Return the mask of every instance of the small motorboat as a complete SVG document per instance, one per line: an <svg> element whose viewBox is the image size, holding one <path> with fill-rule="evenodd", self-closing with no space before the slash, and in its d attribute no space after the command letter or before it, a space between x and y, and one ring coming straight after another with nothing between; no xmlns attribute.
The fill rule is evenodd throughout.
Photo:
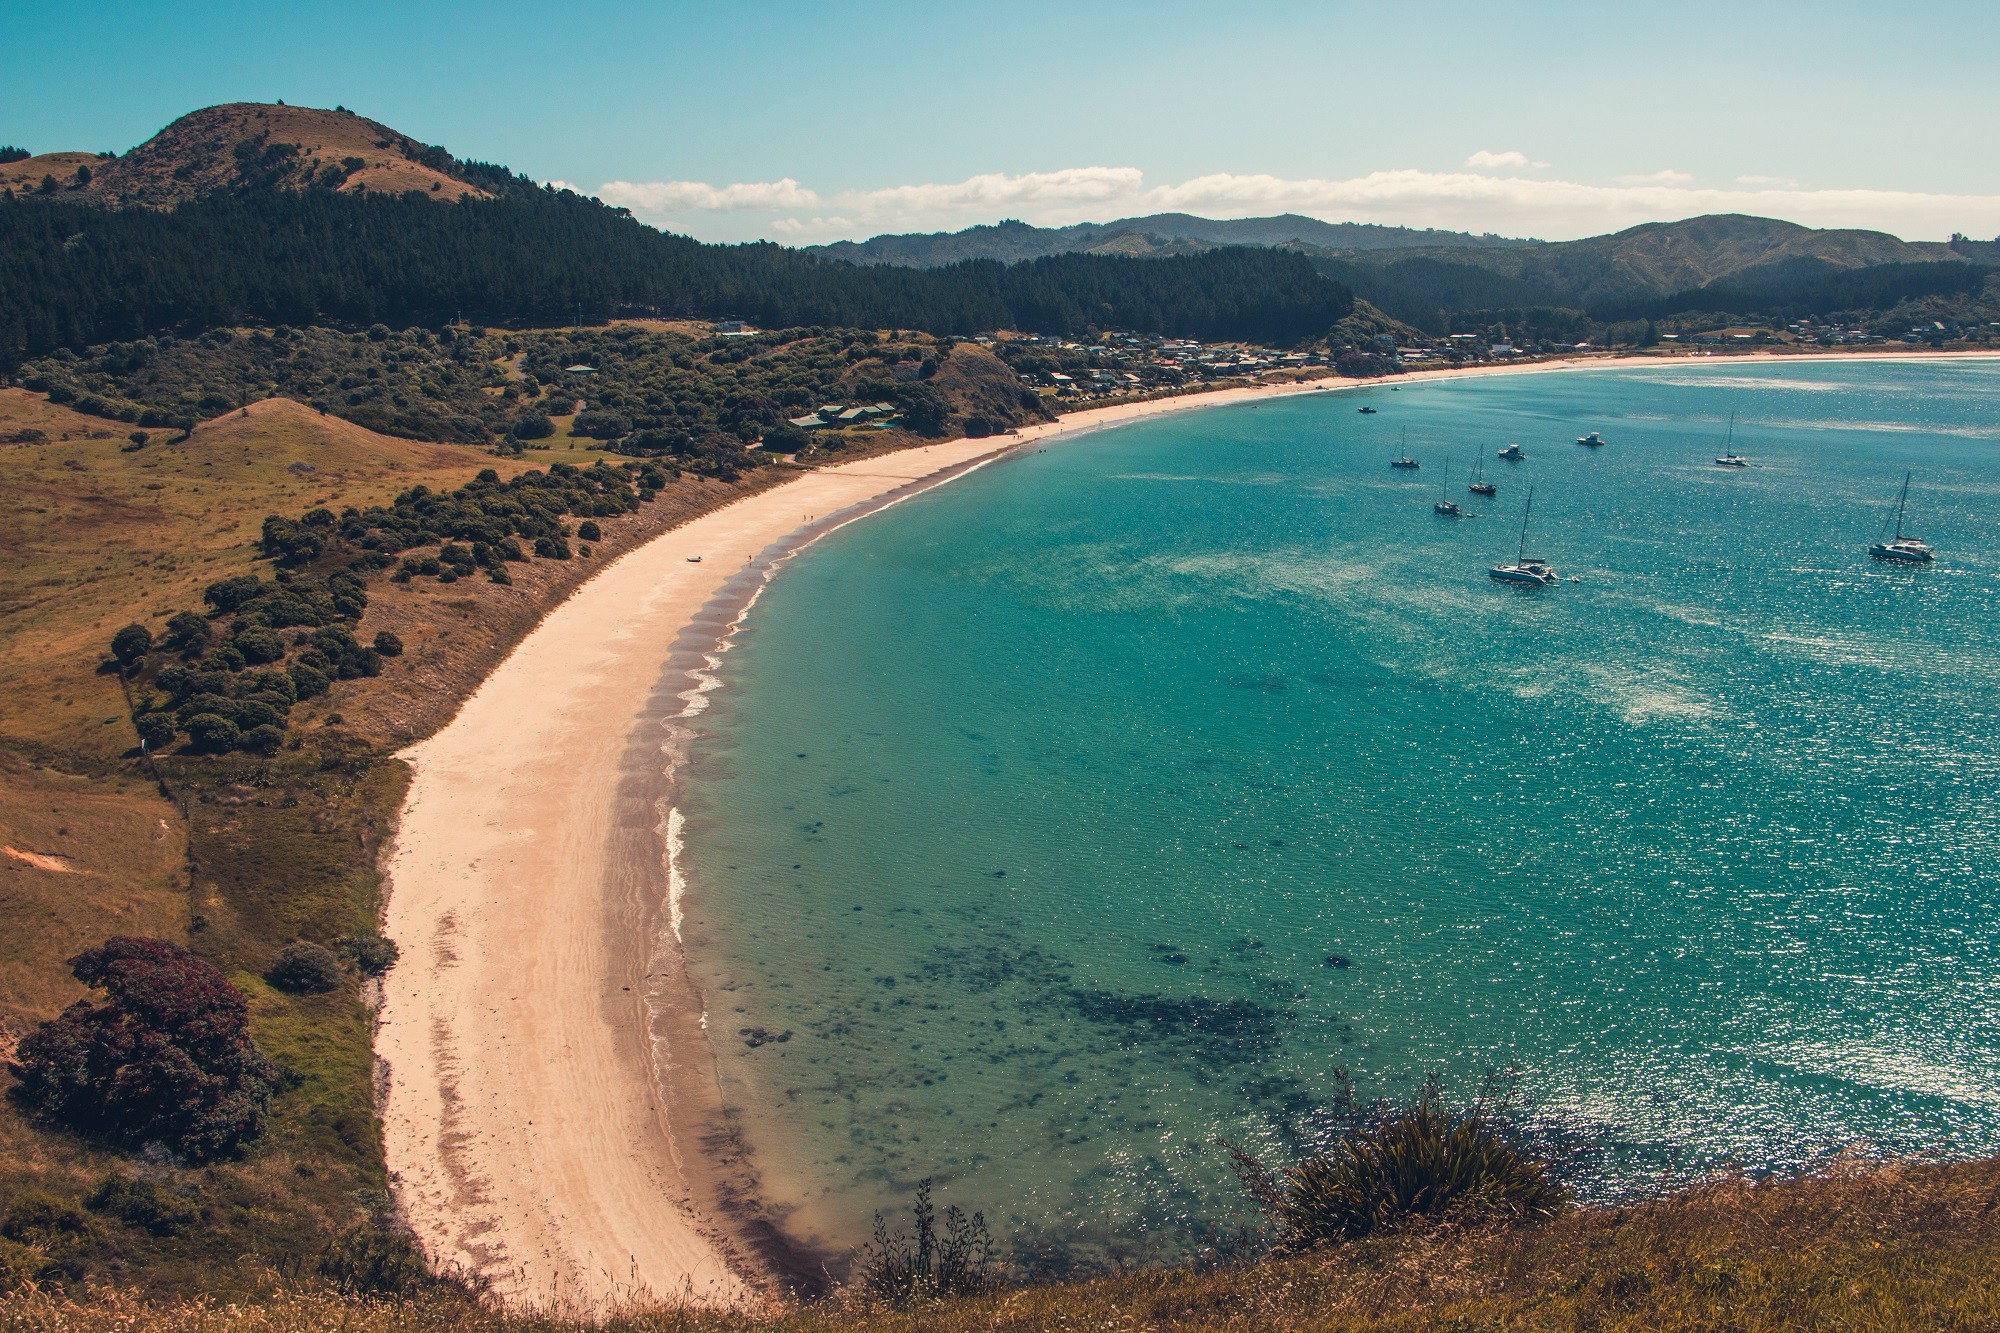
<svg viewBox="0 0 2000 1333"><path fill-rule="evenodd" d="M1503 460L1513 462L1523 461L1526 457L1524 450L1516 443L1510 443L1498 451L1497 456Z"/></svg>
<svg viewBox="0 0 2000 1333"><path fill-rule="evenodd" d="M1357 409L1358 413L1368 415L1377 414L1377 409L1367 406L1363 406Z"/></svg>
<svg viewBox="0 0 2000 1333"><path fill-rule="evenodd" d="M701 555L692 555L685 558L688 563L699 563L703 560Z"/></svg>
<svg viewBox="0 0 2000 1333"><path fill-rule="evenodd" d="M1580 446L1591 448L1600 448L1605 446L1607 442L1603 438L1599 432L1593 431L1579 438L1574 442Z"/></svg>

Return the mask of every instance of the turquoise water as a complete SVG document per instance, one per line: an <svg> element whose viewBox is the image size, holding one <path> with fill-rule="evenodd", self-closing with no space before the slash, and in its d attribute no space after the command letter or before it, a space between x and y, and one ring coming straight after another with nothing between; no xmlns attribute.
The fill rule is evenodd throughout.
<svg viewBox="0 0 2000 1333"><path fill-rule="evenodd" d="M1514 1067L1529 1107L1586 1133L1598 1190L1725 1163L1787 1169L1849 1146L1971 1154L2000 1148L2000 365L1805 364L1573 372L1377 388L1205 411L1116 429L994 466L832 535L784 569L735 641L689 770L687 934L730 1104L769 1197L802 1237L844 1248L927 1174L943 1199L985 1208L998 1234L1057 1265L1184 1256L1248 1220L1216 1136L1285 1155L1342 1065L1368 1094ZM1511 558L1528 483L1537 489L1530 545L1581 581L1538 592L1492 584L1484 567ZM1865 557L1913 467L1909 526L1941 552L1928 569L1883 568ZM1501 494L1481 501L1462 486L1475 445ZM1714 467L1730 412L1748 471ZM1432 515L1447 463L1465 521ZM1405 429L1421 473L1389 470ZM1510 440L1530 453L1519 466L1492 458ZM1597 452L1570 443L1589 428L1611 441Z"/></svg>

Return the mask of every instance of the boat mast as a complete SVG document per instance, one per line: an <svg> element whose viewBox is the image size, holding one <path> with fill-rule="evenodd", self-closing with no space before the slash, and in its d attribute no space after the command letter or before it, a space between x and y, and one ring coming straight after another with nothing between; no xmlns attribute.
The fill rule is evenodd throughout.
<svg viewBox="0 0 2000 1333"><path fill-rule="evenodd" d="M1903 536L1903 526L1904 512L1912 473L1907 470L1899 501L1894 540L1901 541Z"/></svg>
<svg viewBox="0 0 2000 1333"><path fill-rule="evenodd" d="M1728 437L1726 443L1726 453L1733 457L1733 434L1734 422L1736 418L1736 414L1733 410L1729 422Z"/></svg>
<svg viewBox="0 0 2000 1333"><path fill-rule="evenodd" d="M1524 508L1524 514L1517 546L1517 567L1524 561L1525 545L1525 536L1532 507L1533 489L1531 485Z"/></svg>

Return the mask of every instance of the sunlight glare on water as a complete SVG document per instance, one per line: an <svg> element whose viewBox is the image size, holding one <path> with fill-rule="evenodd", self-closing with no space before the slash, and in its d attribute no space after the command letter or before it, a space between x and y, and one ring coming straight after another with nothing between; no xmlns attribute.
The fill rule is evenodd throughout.
<svg viewBox="0 0 2000 1333"><path fill-rule="evenodd" d="M995 466L835 534L785 569L727 655L689 781L687 936L729 1102L768 1195L802 1237L845 1248L928 1174L944 1200L985 1208L998 1234L1057 1265L1181 1256L1249 1219L1217 1136L1283 1155L1305 1133L1338 1065L1372 1095L1514 1066L1531 1107L1590 1130L1602 1189L1719 1163L1788 1168L1861 1141L1889 1151L2000 1152L2000 413L2000 366L1813 363L1587 371L1373 388L1190 413L1109 431ZM1529 483L1537 489L1529 547L1581 581L1534 593L1493 584L1484 568L1511 558ZM1866 558L1912 468L1909 527L1941 553L1931 568L1885 568ZM1501 493L1487 501L1464 489L1476 453ZM1715 467L1731 412L1745 471ZM1421 472L1391 471L1405 429ZM1443 492L1469 511L1456 523L1431 513Z"/></svg>

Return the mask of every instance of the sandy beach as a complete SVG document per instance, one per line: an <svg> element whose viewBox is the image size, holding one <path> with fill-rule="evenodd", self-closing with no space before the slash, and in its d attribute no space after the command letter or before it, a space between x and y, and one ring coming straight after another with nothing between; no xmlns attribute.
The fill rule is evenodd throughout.
<svg viewBox="0 0 2000 1333"><path fill-rule="evenodd" d="M403 1210L433 1262L482 1275L509 1303L591 1309L674 1300L713 1305L755 1301L774 1260L704 1167L719 1145L695 1109L716 1096L698 1006L670 931L662 792L667 724L693 683L671 656L716 641L774 556L884 504L1018 449L1149 416L1294 394L1369 387L1383 382L1323 381L1214 392L1097 409L1004 437L953 441L819 469L667 532L606 567L551 613L436 735L404 752L414 772L391 860L385 931L403 951L385 983L376 1050L386 1069L385 1146ZM1403 380L1696 360L1644 358L1552 362L1404 376Z"/></svg>

